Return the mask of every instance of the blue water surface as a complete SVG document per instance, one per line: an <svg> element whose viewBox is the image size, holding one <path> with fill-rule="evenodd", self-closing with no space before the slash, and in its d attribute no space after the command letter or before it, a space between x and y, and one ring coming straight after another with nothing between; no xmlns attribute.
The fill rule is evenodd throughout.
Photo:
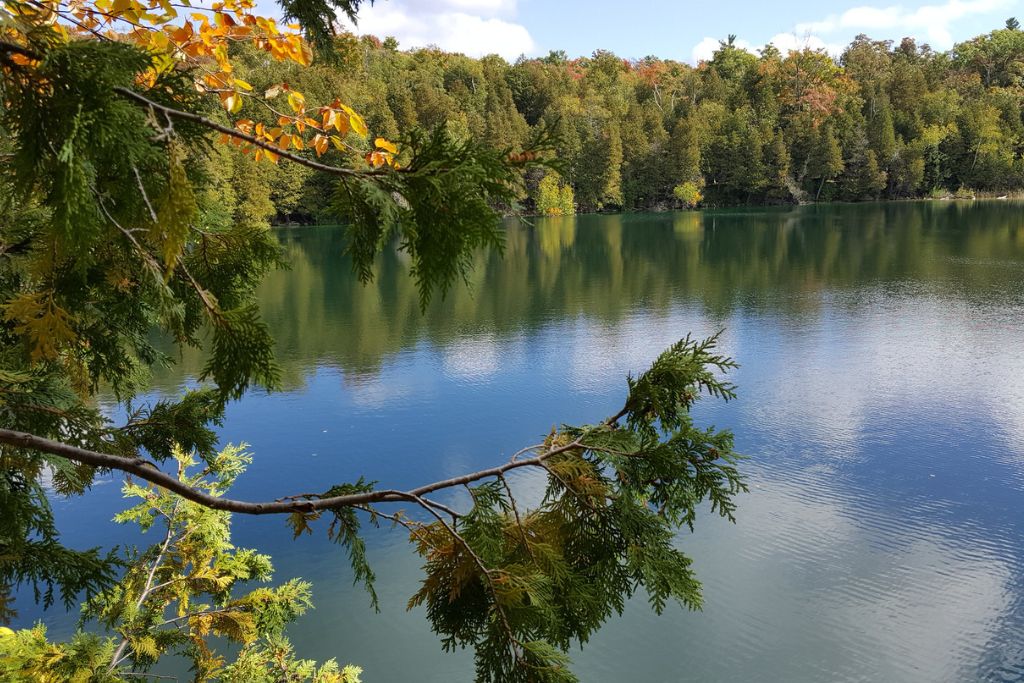
<svg viewBox="0 0 1024 683"><path fill-rule="evenodd" d="M738 401L699 403L698 420L734 430L751 491L740 498L736 525L705 513L677 542L694 560L706 596L703 612L674 607L657 617L640 596L572 658L583 681L1015 681L1024 673L1024 204L1005 202L883 204L538 220L534 226L509 224L505 255L480 254L469 287L459 288L421 314L402 253L387 252L371 285L358 284L344 255L340 228L323 227L280 232L293 268L273 275L261 290L262 307L278 344L287 389L277 394L251 393L230 406L220 439L251 444L256 460L232 492L238 498L260 500L323 488L364 475L386 487L403 488L499 463L520 447L539 441L556 423L589 423L616 412L625 396L625 374L642 370L662 349L689 332L701 337L722 330L722 348L737 360ZM422 574L404 533L384 529L366 534L383 604L378 615L352 577L344 551L318 534L293 541L282 519L235 517L235 542L273 555L279 581L297 575L314 582L316 607L289 630L301 656L358 663L367 683L472 681L472 653L443 654L421 610L404 610ZM89 496L56 502L59 524L75 546L154 542L109 521L122 506L119 481L109 476ZM202 359L186 355L177 367L154 375L153 395L173 395L193 381ZM76 615L38 611L21 599L22 626L41 618L58 637L71 631ZM544 487L537 473L518 471L513 484L527 498ZM464 506L459 490L445 500Z"/></svg>

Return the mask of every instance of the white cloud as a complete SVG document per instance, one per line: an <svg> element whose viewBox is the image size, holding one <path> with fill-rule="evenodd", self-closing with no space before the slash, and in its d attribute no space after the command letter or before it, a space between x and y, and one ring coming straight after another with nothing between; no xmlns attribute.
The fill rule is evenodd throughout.
<svg viewBox="0 0 1024 683"><path fill-rule="evenodd" d="M719 325L726 329L719 340L718 350L726 356L736 356L735 343L729 332L731 325L724 321L707 322L698 313L688 308L682 308L666 314L644 312L633 315L612 325L607 325L582 317L562 327L558 334L567 341L561 346L554 359L556 364L565 368L569 384L575 393L603 395L612 387L622 386L624 377L629 373L637 374L647 369L658 355L689 332L699 339L715 333Z"/></svg>
<svg viewBox="0 0 1024 683"><path fill-rule="evenodd" d="M1011 0L948 0L942 5L924 5L914 8L897 5L885 7L861 6L849 9L841 14L829 16L822 20L797 24L795 34L827 34L854 31L881 32L903 32L926 38L935 48L944 49L951 47L954 42L950 28L957 22L972 16L992 13L1005 8L1012 4Z"/></svg>
<svg viewBox="0 0 1024 683"><path fill-rule="evenodd" d="M709 37L704 37L693 49L691 55L694 64L711 59L715 51L719 49L721 40ZM754 50L749 42L742 39L738 39L733 44L738 48L754 54Z"/></svg>
<svg viewBox="0 0 1024 683"><path fill-rule="evenodd" d="M828 42L817 36L808 33L800 34L793 32L783 32L772 36L767 42L773 45L784 55L793 50L802 50L806 48L814 50L823 49L830 54L837 56L843 52L842 44ZM714 52L720 48L720 40L705 36L693 49L691 55L691 63L698 64L702 61L711 60ZM758 55L758 51L748 40L738 39L734 42L735 46L752 54Z"/></svg>
<svg viewBox="0 0 1024 683"><path fill-rule="evenodd" d="M882 7L866 5L851 8L839 14L832 14L821 20L797 23L792 31L778 33L768 40L784 54L791 50L822 49L835 57L845 50L845 42L856 33L864 32L876 37L901 37L908 34L926 40L933 48L946 49L952 47L955 41L952 32L957 23L975 16L996 13L1013 5L1015 0L947 0L942 4L913 6L897 5ZM692 49L692 60L694 64L710 59L719 46L719 39L705 37ZM756 54L749 41L736 40L737 47ZM822 35L843 40L825 40Z"/></svg>
<svg viewBox="0 0 1024 683"><path fill-rule="evenodd" d="M521 24L515 22L516 0L391 0L361 7L358 26L354 30L358 33L375 35L379 37L394 36L405 49L435 45L445 50L475 56L498 54L511 61L521 54L534 54L536 46L528 30Z"/></svg>
<svg viewBox="0 0 1024 683"><path fill-rule="evenodd" d="M773 36L768 42L772 44L784 55L791 51L799 51L804 49L823 50L832 55L842 54L843 46L839 44L827 42L818 36L807 33L800 35L794 32L783 32Z"/></svg>

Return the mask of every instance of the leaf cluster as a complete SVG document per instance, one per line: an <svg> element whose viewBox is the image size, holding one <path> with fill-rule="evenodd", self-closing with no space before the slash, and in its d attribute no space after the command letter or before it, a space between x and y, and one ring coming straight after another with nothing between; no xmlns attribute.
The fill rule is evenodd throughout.
<svg viewBox="0 0 1024 683"><path fill-rule="evenodd" d="M522 168L527 164L557 166L557 162L542 160L553 148L554 140L548 131L540 131L524 152L517 154L508 149L500 150L478 141L456 139L445 127L437 127L431 133L413 132L400 144L411 156L411 163L399 169L388 169L379 175L340 180L335 192L333 208L337 215L348 221L348 240L354 268L362 282L372 280L375 257L397 237L400 250L408 254L411 261L410 269L418 287L421 309L426 307L436 290L443 297L456 281L466 281L472 268L474 254L481 249L502 250L503 232L500 214L494 209L513 205L522 186Z"/></svg>
<svg viewBox="0 0 1024 683"><path fill-rule="evenodd" d="M715 353L716 337L699 342L687 338L667 349L646 372L629 382L631 392L621 415L599 425L560 428L548 437L547 447L579 444L543 462L549 480L545 498L537 508L520 510L504 479L472 487L473 509L448 525L440 521L412 529L412 538L425 561L426 577L409 607L422 606L446 648L474 646L479 681L574 681L564 654L573 642L585 643L608 618L622 611L627 600L641 590L659 614L671 600L693 610L701 606L700 585L691 568L691 559L679 549L678 526L692 527L699 505L709 501L711 510L732 519L735 495L746 489L737 470L732 435L728 431L696 427L688 412L701 393L731 399L733 388L715 373L736 366L731 360Z"/></svg>

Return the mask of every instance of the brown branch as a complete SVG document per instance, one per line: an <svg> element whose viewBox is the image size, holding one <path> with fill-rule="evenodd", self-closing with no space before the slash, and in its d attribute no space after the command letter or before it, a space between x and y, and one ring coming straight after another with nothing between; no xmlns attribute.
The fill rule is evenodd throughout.
<svg viewBox="0 0 1024 683"><path fill-rule="evenodd" d="M450 515L454 520L463 516L462 514L447 506L436 501L422 497L423 502L432 507L442 511Z"/></svg>
<svg viewBox="0 0 1024 683"><path fill-rule="evenodd" d="M250 502L214 496L180 482L177 478L157 468L147 460L98 452L23 432L0 428L0 444L37 451L100 468L122 471L161 487L186 499L211 509L254 515L281 514L296 512L307 513L373 503L387 502L420 501L422 497L433 492L499 476L511 470L523 467L542 467L546 460L564 452L582 447L578 440L546 451L530 458L507 462L501 465L434 482L406 491L389 489L318 498L313 500L290 500ZM432 510L438 505L424 502Z"/></svg>
<svg viewBox="0 0 1024 683"><path fill-rule="evenodd" d="M8 41L0 41L0 53L7 54L19 54L33 60L41 60L42 58L40 54L27 47L22 46Z"/></svg>
<svg viewBox="0 0 1024 683"><path fill-rule="evenodd" d="M130 89L116 85L113 89L117 94L132 100L141 105L162 113L167 117L189 121L237 139L242 140L280 157L321 172L345 177L376 176L382 175L382 171L359 171L354 169L324 164L282 149L255 136L218 123L201 115L176 109L156 102Z"/></svg>
<svg viewBox="0 0 1024 683"><path fill-rule="evenodd" d="M158 215L149 199L140 173L137 167L133 163L132 168L141 194L150 214L151 219L155 225L159 222Z"/></svg>
<svg viewBox="0 0 1024 683"><path fill-rule="evenodd" d="M178 265L188 281L199 297L210 315L213 322L218 322L220 319L220 309L211 298L212 294L202 287L198 281L193 276L185 264L183 260L180 260Z"/></svg>

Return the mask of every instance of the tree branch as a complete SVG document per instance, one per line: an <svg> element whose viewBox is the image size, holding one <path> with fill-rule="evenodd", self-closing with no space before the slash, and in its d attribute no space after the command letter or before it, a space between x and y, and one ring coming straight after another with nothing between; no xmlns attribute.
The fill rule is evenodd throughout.
<svg viewBox="0 0 1024 683"><path fill-rule="evenodd" d="M321 163L282 149L255 136L218 123L201 115L176 109L156 102L130 89L120 86L114 86L114 92L141 105L160 112L166 117L190 121L237 139L243 140L274 155L318 171L337 176L350 177L382 175L378 170L361 171L349 168L335 166Z"/></svg>
<svg viewBox="0 0 1024 683"><path fill-rule="evenodd" d="M7 41L0 41L0 54L18 54L33 60L38 60L42 59L40 54L27 47L19 45L15 43Z"/></svg>
<svg viewBox="0 0 1024 683"><path fill-rule="evenodd" d="M28 433L0 428L0 444L37 451L100 468L122 471L161 487L186 499L210 509L253 515L282 514L297 512L304 513L383 502L421 501L423 496L433 492L499 476L511 470L523 467L543 467L545 460L565 452L585 446L578 440L546 450L534 457L507 462L501 465L438 481L405 491L390 489L305 500L286 500L259 502L249 502L214 496L186 485L173 476L157 468L147 460L103 453L63 443ZM439 507L437 503L423 502L428 508Z"/></svg>

